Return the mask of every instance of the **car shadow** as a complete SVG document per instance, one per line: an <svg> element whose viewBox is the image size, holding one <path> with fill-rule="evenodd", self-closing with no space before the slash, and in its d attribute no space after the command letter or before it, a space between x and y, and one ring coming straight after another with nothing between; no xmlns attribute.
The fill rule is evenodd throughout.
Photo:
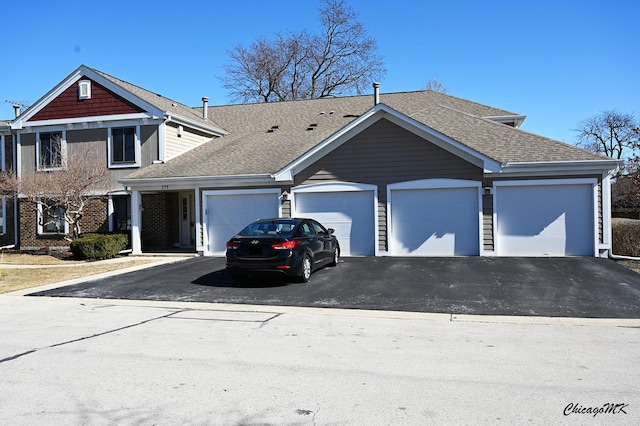
<svg viewBox="0 0 640 426"><path fill-rule="evenodd" d="M232 288L254 288L277 287L287 286L292 284L292 280L286 276L274 275L249 275L246 279L241 282L235 281L225 269L221 269L201 276L190 282L193 284L211 287Z"/></svg>

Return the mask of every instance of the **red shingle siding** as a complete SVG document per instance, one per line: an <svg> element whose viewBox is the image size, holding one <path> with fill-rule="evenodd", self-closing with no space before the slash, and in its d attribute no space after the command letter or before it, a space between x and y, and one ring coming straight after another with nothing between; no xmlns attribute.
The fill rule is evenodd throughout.
<svg viewBox="0 0 640 426"><path fill-rule="evenodd" d="M58 119L113 115L124 114L130 114L143 112L143 110L130 102L110 91L93 81L91 81L91 99L81 100L78 99L78 82L73 84L36 114L29 121L53 120ZM87 80L83 76L80 80Z"/></svg>

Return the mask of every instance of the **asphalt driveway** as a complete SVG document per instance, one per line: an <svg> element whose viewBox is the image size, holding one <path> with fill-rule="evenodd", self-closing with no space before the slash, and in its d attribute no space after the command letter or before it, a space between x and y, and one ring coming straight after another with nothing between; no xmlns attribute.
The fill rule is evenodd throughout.
<svg viewBox="0 0 640 426"><path fill-rule="evenodd" d="M537 316L595 318L640 318L640 276L611 260L594 258L493 258L479 257L457 258L343 258L337 267L320 269L313 274L309 283L299 284L274 277L255 278L242 285L236 284L224 271L225 259L200 257L74 285L30 294L36 296L49 296L144 300L208 302L244 304L339 308L462 314Z"/></svg>

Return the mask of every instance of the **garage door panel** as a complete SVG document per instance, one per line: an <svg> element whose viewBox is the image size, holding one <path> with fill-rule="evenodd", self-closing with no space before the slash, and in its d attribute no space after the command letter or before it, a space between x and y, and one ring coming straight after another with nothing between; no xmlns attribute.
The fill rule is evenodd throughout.
<svg viewBox="0 0 640 426"><path fill-rule="evenodd" d="M479 212L477 188L430 188L426 189L391 190L391 246L393 255L422 256L479 255Z"/></svg>
<svg viewBox="0 0 640 426"><path fill-rule="evenodd" d="M589 184L578 184L574 185L552 185L510 186L498 187L496 192L497 218L497 245L499 255L512 256L577 256L594 254L594 228L593 187Z"/></svg>
<svg viewBox="0 0 640 426"><path fill-rule="evenodd" d="M299 217L309 217L318 221L328 228L333 228L340 244L342 254L346 256L367 256L375 254L375 228L374 224L375 216L373 209L374 192L364 191L330 192L305 192L295 193L295 215Z"/></svg>
<svg viewBox="0 0 640 426"><path fill-rule="evenodd" d="M209 243L208 253L214 255L220 255L225 253L227 240L253 221L262 218L279 217L279 202L276 194L226 194L224 195L208 195L207 200L207 227Z"/></svg>

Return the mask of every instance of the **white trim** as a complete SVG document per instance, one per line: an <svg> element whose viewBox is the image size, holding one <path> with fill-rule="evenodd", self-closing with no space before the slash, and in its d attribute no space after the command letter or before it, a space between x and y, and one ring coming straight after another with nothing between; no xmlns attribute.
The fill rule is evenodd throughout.
<svg viewBox="0 0 640 426"><path fill-rule="evenodd" d="M140 124L136 122L115 122L109 124L107 127L107 144L108 166L110 169L127 168L139 168L141 164L141 145ZM134 152L135 160L134 162L114 163L112 157L112 129L135 128Z"/></svg>
<svg viewBox="0 0 640 426"><path fill-rule="evenodd" d="M79 80L78 83L78 99L81 100L86 100L91 99L91 81L89 80Z"/></svg>
<svg viewBox="0 0 640 426"><path fill-rule="evenodd" d="M509 187L522 186L529 186L554 185L562 186L571 185L592 185L592 200L591 198L593 212L592 213L593 222L592 226L593 234L593 248L595 257L599 256L598 227L598 214L597 189L598 180L595 178L576 178L572 179L543 179L529 180L507 181L494 181L492 190L493 198L493 235L494 251L497 256L503 256L500 252L500 240L498 236L497 222L499 213L497 209L499 200L497 188L501 186Z"/></svg>
<svg viewBox="0 0 640 426"><path fill-rule="evenodd" d="M612 253L612 233L611 210L611 174L603 175L602 184L602 225L603 229L602 242L599 246L599 250L606 250L610 253Z"/></svg>
<svg viewBox="0 0 640 426"><path fill-rule="evenodd" d="M312 193L353 192L365 192L370 191L373 193L371 211L373 215L374 233L374 256L380 256L379 243L379 226L378 221L379 217L378 206L378 185L343 182L328 182L301 186L290 189L292 196L290 200L291 206L291 217L297 217L296 204L296 194Z"/></svg>
<svg viewBox="0 0 640 426"><path fill-rule="evenodd" d="M35 154L35 160L36 162L35 167L37 171L45 171L62 170L66 169L67 144L66 129L59 127L47 127L39 129L35 132L36 137L35 146L36 151ZM52 133L56 133L60 132L62 137L61 146L61 159L62 165L59 167L51 167L41 168L41 146L40 135L44 133L45 134Z"/></svg>
<svg viewBox="0 0 640 426"><path fill-rule="evenodd" d="M482 118L503 124L510 123L514 123L514 128L519 128L526 119L526 115L505 115L503 116L486 116L482 117Z"/></svg>
<svg viewBox="0 0 640 426"><path fill-rule="evenodd" d="M277 197L279 197L281 192L281 188L267 188L263 189L230 190L208 190L202 191L203 214L201 223L203 227L203 251L205 256L217 255L211 251L209 246L208 225L209 214L208 211L208 197L218 195L253 195L257 194L264 195L273 194ZM282 204L278 202L278 216L282 216Z"/></svg>
<svg viewBox="0 0 640 426"><path fill-rule="evenodd" d="M4 235L6 232L6 197L4 196L0 196L0 215L1 213L0 222L0 235Z"/></svg>
<svg viewBox="0 0 640 426"><path fill-rule="evenodd" d="M194 191L195 193L195 228L196 236L195 234L196 252L203 255L204 255L206 245L204 244L202 219L203 215L201 211L202 209L202 201L200 192L200 188L197 184Z"/></svg>
<svg viewBox="0 0 640 426"><path fill-rule="evenodd" d="M141 220L142 208L141 201L142 201L140 192L135 190L131 192L131 240L132 254L142 254L141 243Z"/></svg>
<svg viewBox="0 0 640 426"><path fill-rule="evenodd" d="M164 163L166 156L166 121L164 121L158 125L158 161Z"/></svg>
<svg viewBox="0 0 640 426"><path fill-rule="evenodd" d="M502 176L516 175L521 176L532 175L532 177L547 175L552 176L556 176L564 174L570 174L575 175L576 173L587 174L599 174L608 173L614 170L624 162L622 160L606 159L600 160L564 161L508 163L504 164L500 174Z"/></svg>
<svg viewBox="0 0 640 426"><path fill-rule="evenodd" d="M486 255L483 249L483 216L482 193L482 182L478 181L441 178L434 179L425 179L409 181L392 184L387 185L387 247L389 253L393 253L392 238L393 231L392 226L392 215L391 192L395 190L432 189L476 188L477 192L478 222L478 252L480 256Z"/></svg>
<svg viewBox="0 0 640 426"><path fill-rule="evenodd" d="M5 135L1 134L0 135L0 171L5 170L6 165L5 154Z"/></svg>
<svg viewBox="0 0 640 426"><path fill-rule="evenodd" d="M166 116L167 121L176 123L180 125L210 134L216 137L224 136L230 133L221 128L212 125L208 126L204 125L204 124L175 114L171 114Z"/></svg>
<svg viewBox="0 0 640 426"><path fill-rule="evenodd" d="M258 174L254 175L239 175L217 176L202 176L180 177L131 179L123 178L117 180L126 187L135 188L139 190L152 190L157 191L194 189L197 184L201 187L224 187L255 186L268 186L272 187L275 183L271 175L265 174Z"/></svg>
<svg viewBox="0 0 640 426"><path fill-rule="evenodd" d="M26 130L27 133L32 133L34 128L45 126L64 126L69 130L103 129L105 123L127 121L135 121L140 122L144 121L143 125L154 125L162 123L162 119L156 118L151 118L145 114L126 114L124 115L117 115L101 116L85 117L64 119L48 120L26 123L26 125L19 130Z"/></svg>
<svg viewBox="0 0 640 426"><path fill-rule="evenodd" d="M109 232L113 232L114 230L113 222L114 216L114 208L112 194L108 194L107 205L107 212L108 228Z"/></svg>

